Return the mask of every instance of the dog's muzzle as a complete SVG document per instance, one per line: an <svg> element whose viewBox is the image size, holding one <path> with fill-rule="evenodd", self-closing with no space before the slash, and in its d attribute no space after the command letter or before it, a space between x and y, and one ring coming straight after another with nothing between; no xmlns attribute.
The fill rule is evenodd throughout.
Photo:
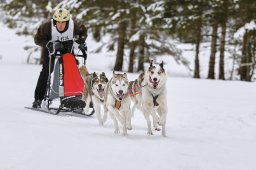
<svg viewBox="0 0 256 170"><path fill-rule="evenodd" d="M104 96L104 88L100 87L101 88L97 89L98 94L100 98L103 98Z"/></svg>
<svg viewBox="0 0 256 170"><path fill-rule="evenodd" d="M117 98L120 100L122 100L124 95L123 90L119 90L118 93L116 93Z"/></svg>
<svg viewBox="0 0 256 170"><path fill-rule="evenodd" d="M153 81L152 79L149 75L149 80L151 84L152 84L154 89L156 89L160 81L161 80L156 79L158 78L153 78Z"/></svg>

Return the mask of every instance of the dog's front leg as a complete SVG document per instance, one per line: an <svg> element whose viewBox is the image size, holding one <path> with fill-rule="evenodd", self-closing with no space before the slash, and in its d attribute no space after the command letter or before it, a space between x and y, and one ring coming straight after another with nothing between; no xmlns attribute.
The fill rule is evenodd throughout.
<svg viewBox="0 0 256 170"><path fill-rule="evenodd" d="M135 109L137 108L137 102L134 102L132 106L132 116L134 116Z"/></svg>
<svg viewBox="0 0 256 170"><path fill-rule="evenodd" d="M104 106L103 110L104 114L103 115L103 125L105 123L107 119L107 115L108 115L106 110Z"/></svg>
<svg viewBox="0 0 256 170"><path fill-rule="evenodd" d="M101 106L97 104L97 106L95 103L94 107L97 118L100 126L103 126L103 121L101 117L101 112L100 112L101 110Z"/></svg>
<svg viewBox="0 0 256 170"><path fill-rule="evenodd" d="M146 120L148 129L147 134L149 135L153 135L153 134L151 127L151 123L149 115L150 117L150 110L149 110L145 107L143 105L143 113Z"/></svg>
<svg viewBox="0 0 256 170"><path fill-rule="evenodd" d="M128 110L126 113L127 116L126 117L127 128L128 130L132 130L131 120L132 114L130 109L128 107L127 111Z"/></svg>
<svg viewBox="0 0 256 170"><path fill-rule="evenodd" d="M118 109L114 107L110 106L109 108L108 106L108 110L112 112L120 123L123 124L125 123L123 123L124 121L124 117L121 115L120 114Z"/></svg>
<svg viewBox="0 0 256 170"><path fill-rule="evenodd" d="M120 118L120 114L119 114L117 109L112 106L109 106L108 109L109 112L111 117L113 120L115 128L115 132L114 130L115 133L119 133L119 128L118 123L117 119L118 120L122 123L120 124L123 124L123 118Z"/></svg>
<svg viewBox="0 0 256 170"><path fill-rule="evenodd" d="M160 116L160 120L159 123L162 127L162 136L166 137L166 124L167 112L167 108L166 107L162 107L158 109L158 112Z"/></svg>
<svg viewBox="0 0 256 170"><path fill-rule="evenodd" d="M163 113L160 119L160 122L162 126L162 136L166 137L166 126L165 128L166 124L166 115L168 114L164 113Z"/></svg>
<svg viewBox="0 0 256 170"><path fill-rule="evenodd" d="M127 115L126 116L125 111L123 116L124 118L123 125L122 123L123 127L123 135L127 135L127 123L126 125Z"/></svg>
<svg viewBox="0 0 256 170"><path fill-rule="evenodd" d="M86 105L84 109L83 109L86 115L87 114L89 113L89 107L91 100L91 98L89 94L88 94L85 100Z"/></svg>
<svg viewBox="0 0 256 170"><path fill-rule="evenodd" d="M114 112L113 114L110 110L109 112L111 118L112 118L115 128L114 134L115 133L119 133L120 131L119 132L118 122L114 114Z"/></svg>
<svg viewBox="0 0 256 170"><path fill-rule="evenodd" d="M152 110L151 115L153 119L153 125L155 130L160 131L161 130L158 125L160 120L159 121L159 117L154 110L153 112Z"/></svg>

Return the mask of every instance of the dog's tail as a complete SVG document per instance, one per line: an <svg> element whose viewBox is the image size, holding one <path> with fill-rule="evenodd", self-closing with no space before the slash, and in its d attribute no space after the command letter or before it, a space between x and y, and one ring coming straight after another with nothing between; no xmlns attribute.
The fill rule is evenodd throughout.
<svg viewBox="0 0 256 170"><path fill-rule="evenodd" d="M79 68L80 73L82 76L82 77L84 80L84 82L86 78L89 74L87 67L85 65L81 65Z"/></svg>

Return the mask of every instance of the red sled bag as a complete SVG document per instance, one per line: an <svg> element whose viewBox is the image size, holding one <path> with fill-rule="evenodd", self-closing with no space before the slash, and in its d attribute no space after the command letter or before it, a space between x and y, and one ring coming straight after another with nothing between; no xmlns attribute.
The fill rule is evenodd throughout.
<svg viewBox="0 0 256 170"><path fill-rule="evenodd" d="M79 71L77 64L77 62L74 55L69 53L65 53L62 58L63 62L63 66L64 84L64 96L78 96L83 94L84 87L84 83Z"/></svg>

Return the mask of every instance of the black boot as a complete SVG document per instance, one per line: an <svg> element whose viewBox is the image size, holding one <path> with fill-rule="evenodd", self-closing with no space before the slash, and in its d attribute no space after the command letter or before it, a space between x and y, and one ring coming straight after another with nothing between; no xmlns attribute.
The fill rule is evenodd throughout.
<svg viewBox="0 0 256 170"><path fill-rule="evenodd" d="M35 108L41 108L41 106L42 100L36 99L38 100L36 100L32 103L32 107Z"/></svg>

